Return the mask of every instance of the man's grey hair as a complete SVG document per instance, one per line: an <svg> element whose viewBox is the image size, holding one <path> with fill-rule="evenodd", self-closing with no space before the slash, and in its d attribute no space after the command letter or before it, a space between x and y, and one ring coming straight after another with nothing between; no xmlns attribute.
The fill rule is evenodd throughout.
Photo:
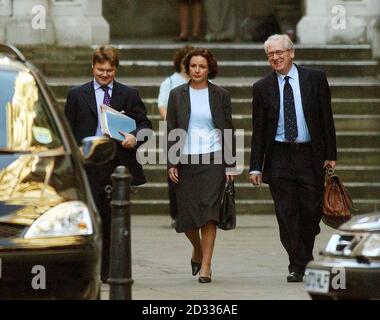
<svg viewBox="0 0 380 320"><path fill-rule="evenodd" d="M280 40L283 44L285 49L293 49L294 51L294 45L293 43L287 34L273 34L275 35L271 35L264 43L264 48L266 53L268 53L268 47L271 42L274 41Z"/></svg>

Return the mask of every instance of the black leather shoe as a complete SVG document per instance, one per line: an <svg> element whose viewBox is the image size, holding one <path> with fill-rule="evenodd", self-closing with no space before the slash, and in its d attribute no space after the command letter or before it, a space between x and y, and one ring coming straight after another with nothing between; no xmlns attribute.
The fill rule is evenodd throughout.
<svg viewBox="0 0 380 320"><path fill-rule="evenodd" d="M297 272L291 272L287 277L287 282L303 282L303 273Z"/></svg>
<svg viewBox="0 0 380 320"><path fill-rule="evenodd" d="M210 283L211 281L211 277L212 273L211 271L209 276L200 276L198 279L199 283Z"/></svg>
<svg viewBox="0 0 380 320"><path fill-rule="evenodd" d="M202 276L198 278L199 283L210 283L211 281L211 277L206 276Z"/></svg>
<svg viewBox="0 0 380 320"><path fill-rule="evenodd" d="M195 262L194 262L191 260L192 275L195 276L197 275L201 268L201 263Z"/></svg>

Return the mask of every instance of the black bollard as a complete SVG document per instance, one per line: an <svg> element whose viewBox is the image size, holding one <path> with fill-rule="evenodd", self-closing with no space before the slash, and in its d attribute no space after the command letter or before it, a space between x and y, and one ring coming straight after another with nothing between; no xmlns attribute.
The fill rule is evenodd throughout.
<svg viewBox="0 0 380 320"><path fill-rule="evenodd" d="M130 182L131 176L128 171L124 166L118 166L114 171L111 177L113 187L111 204L112 210L111 233L110 256L110 270L108 282L110 286L110 300L132 300L131 288L133 283L131 276L131 248L130 215Z"/></svg>

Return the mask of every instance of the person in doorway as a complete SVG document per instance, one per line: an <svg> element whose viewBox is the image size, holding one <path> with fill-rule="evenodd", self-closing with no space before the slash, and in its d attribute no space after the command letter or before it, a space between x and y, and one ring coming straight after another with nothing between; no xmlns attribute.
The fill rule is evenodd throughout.
<svg viewBox="0 0 380 320"><path fill-rule="evenodd" d="M207 31L205 37L206 41L232 41L235 39L236 31L236 11L235 9L236 1L232 0L205 0L205 5L207 21Z"/></svg>
<svg viewBox="0 0 380 320"><path fill-rule="evenodd" d="M302 282L306 264L313 259L313 250L315 238L320 232L319 224L322 217L322 200L324 188L324 173L326 167L335 167L337 156L335 127L332 113L330 88L325 75L322 71L296 65L293 61L295 54L293 43L287 35L276 34L269 37L263 45L273 72L257 82L253 86L252 113L252 122L253 126L250 163L250 182L257 187L263 182L268 183L274 201L276 216L279 226L281 242L288 254L289 260L287 282Z"/></svg>
<svg viewBox="0 0 380 320"><path fill-rule="evenodd" d="M201 20L202 10L202 0L178 0L179 5L178 10L179 8L179 13L180 33L178 39L180 41L185 41L192 40L196 41L199 40ZM189 36L189 25L190 7L191 9L192 24L192 28L191 39Z"/></svg>

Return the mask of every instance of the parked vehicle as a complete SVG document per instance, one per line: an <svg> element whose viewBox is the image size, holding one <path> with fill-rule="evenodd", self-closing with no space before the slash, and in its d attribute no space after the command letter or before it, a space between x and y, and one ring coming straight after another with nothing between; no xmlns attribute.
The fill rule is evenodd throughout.
<svg viewBox="0 0 380 320"><path fill-rule="evenodd" d="M307 266L305 274L305 281L306 289L312 299L380 299L380 212L375 212L370 214L360 215L354 217L349 221L340 226L337 232L332 235L325 249L318 260L310 262Z"/></svg>
<svg viewBox="0 0 380 320"><path fill-rule="evenodd" d="M63 114L45 82L38 72L15 47L0 44L0 219L0 299L95 299L99 297L100 287L101 229L100 219L93 201L83 166L87 163L98 163L109 160L115 154L115 144L105 137L90 137L85 139L79 150Z"/></svg>

